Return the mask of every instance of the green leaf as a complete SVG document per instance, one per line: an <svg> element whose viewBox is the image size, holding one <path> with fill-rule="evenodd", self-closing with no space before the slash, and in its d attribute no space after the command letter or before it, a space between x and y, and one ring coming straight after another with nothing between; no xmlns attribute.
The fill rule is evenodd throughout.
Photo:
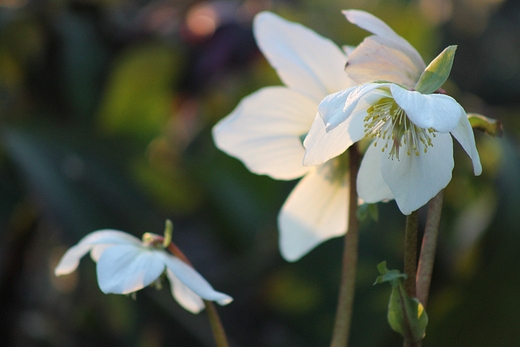
<svg viewBox="0 0 520 347"><path fill-rule="evenodd" d="M502 123L498 120L486 117L482 115L474 113L468 113L467 116L470 123L473 129L477 129L482 131L487 134L493 137L502 137L503 133L503 128Z"/></svg>
<svg viewBox="0 0 520 347"><path fill-rule="evenodd" d="M418 82L414 89L423 94L431 94L440 88L446 81L451 71L454 57L457 46L453 45L448 47L435 58L426 68L420 77Z"/></svg>
<svg viewBox="0 0 520 347"><path fill-rule="evenodd" d="M412 342L416 342L420 341L424 338L426 329L428 322L428 316L422 305L417 298L410 298L406 293L402 281L399 281L399 285L392 288L392 292L390 298L387 317L389 324L393 330L399 333L408 340Z"/></svg>
<svg viewBox="0 0 520 347"><path fill-rule="evenodd" d="M365 203L360 205L359 204L357 211L357 216L358 220L362 221L366 219L368 217L374 221L378 221L378 208L376 204L371 204Z"/></svg>
<svg viewBox="0 0 520 347"><path fill-rule="evenodd" d="M378 220L378 208L377 204L368 204L368 213L371 219L377 222Z"/></svg>
<svg viewBox="0 0 520 347"><path fill-rule="evenodd" d="M377 267L379 272L382 275L377 277L375 282L374 285L379 283L388 282L393 286L397 286L398 284L397 280L400 278L406 279L407 278L406 274L402 274L397 270L388 270L386 266L386 261L382 261L384 262L379 263Z"/></svg>
<svg viewBox="0 0 520 347"><path fill-rule="evenodd" d="M428 321L428 317L421 303L415 298L411 298L405 293L403 282L407 275L401 273L397 270L388 270L386 266L386 262L382 262L377 266L381 276L378 277L375 284L385 282L391 282L392 290L389 302L387 317L389 324L393 330L399 333L409 341L413 342L417 342L423 339Z"/></svg>
<svg viewBox="0 0 520 347"><path fill-rule="evenodd" d="M368 204L362 204L358 206L357 212L356 214L359 221L362 221L366 219L368 215Z"/></svg>

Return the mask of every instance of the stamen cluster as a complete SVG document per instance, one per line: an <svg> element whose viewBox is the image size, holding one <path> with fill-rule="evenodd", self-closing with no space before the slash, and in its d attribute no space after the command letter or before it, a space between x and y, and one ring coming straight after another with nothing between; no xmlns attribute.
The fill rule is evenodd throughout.
<svg viewBox="0 0 520 347"><path fill-rule="evenodd" d="M407 146L407 154L411 155L412 152L418 156L422 150L425 154L428 147L433 147L432 138L436 136L433 128L426 129L416 126L408 117L405 111L390 97L383 97L367 109L367 115L364 120L364 131L366 137L375 138L374 146L377 146L380 139L385 143L382 149L382 153L389 148L389 141L391 145L388 158L399 160L399 150L402 145Z"/></svg>

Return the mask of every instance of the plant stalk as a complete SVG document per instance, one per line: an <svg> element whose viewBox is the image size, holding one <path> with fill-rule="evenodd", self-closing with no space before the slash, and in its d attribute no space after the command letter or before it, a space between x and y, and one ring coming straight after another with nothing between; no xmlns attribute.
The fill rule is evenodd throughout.
<svg viewBox="0 0 520 347"><path fill-rule="evenodd" d="M407 276L404 285L407 295L412 298L416 296L416 285L415 281L417 265L418 223L418 211L415 211L408 215L406 221L404 255L404 272Z"/></svg>
<svg viewBox="0 0 520 347"><path fill-rule="evenodd" d="M344 250L342 262L342 272L337 309L332 338L330 347L344 347L348 346L348 342L352 317L352 313L354 297L356 273L358 253L359 231L359 225L357 217L358 199L356 185L360 162L360 154L356 143L349 148L349 165L350 169L349 178L349 190L348 227L344 242Z"/></svg>
<svg viewBox="0 0 520 347"><path fill-rule="evenodd" d="M426 308L428 299L435 257L438 235L443 203L443 189L429 202L428 213L422 245L416 279L417 293L417 297L424 307Z"/></svg>
<svg viewBox="0 0 520 347"><path fill-rule="evenodd" d="M407 216L406 223L405 234L404 257L404 272L407 276L404 282L404 288L407 295L411 298L416 297L416 285L415 280L417 265L418 219L418 211L414 211L409 215ZM404 338L403 347L416 347L419 345L409 340L406 335Z"/></svg>

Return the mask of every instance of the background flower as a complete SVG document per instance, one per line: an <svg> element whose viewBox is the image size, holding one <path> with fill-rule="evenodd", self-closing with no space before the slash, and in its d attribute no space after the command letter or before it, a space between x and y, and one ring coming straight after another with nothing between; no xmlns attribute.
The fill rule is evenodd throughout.
<svg viewBox="0 0 520 347"><path fill-rule="evenodd" d="M272 13L264 12L255 17L253 29L259 47L269 62L274 67L285 86L264 88L243 99L232 113L219 122L213 129L214 140L218 148L239 159L254 173L268 175L275 179L290 180L305 176L297 185L282 207L278 219L280 234L280 250L285 259L292 261L298 259L324 240L344 234L347 226L347 204L346 169L344 164L335 160L318 167L305 167L302 163L304 152L302 140L309 130L315 118L318 104L327 94L351 86L353 82L343 73L346 55L333 43L301 25L289 22Z"/></svg>
<svg viewBox="0 0 520 347"><path fill-rule="evenodd" d="M76 270L80 260L83 256L90 252L91 257L97 264L97 278L100 289L106 294L130 294L150 285L155 281L165 272L170 281L172 294L179 304L192 313L199 313L205 306L203 300L215 301L221 305L228 305L233 300L228 295L215 291L207 281L190 266L178 258L168 253L163 249L151 244L146 243L127 233L115 230L101 230L90 233L86 236L76 245L71 248L65 253L55 269L55 274L59 276L68 274Z"/></svg>

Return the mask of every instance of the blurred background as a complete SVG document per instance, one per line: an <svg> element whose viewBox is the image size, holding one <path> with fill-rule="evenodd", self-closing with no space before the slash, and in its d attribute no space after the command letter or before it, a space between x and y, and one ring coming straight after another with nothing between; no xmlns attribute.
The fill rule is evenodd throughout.
<svg viewBox="0 0 520 347"><path fill-rule="evenodd" d="M520 2L512 0L251 0L242 1L134 0L0 0L0 339L2 346L214 346L205 314L193 315L180 308L167 290L143 289L136 298L102 294L96 283L95 265L87 256L75 273L57 279L52 272L63 253L88 233L101 228L121 229L139 237L145 232L162 233L166 217L174 221L174 241L216 289L232 295L236 301L219 310L233 346L266 347L312 347L328 345L334 319L343 237L328 241L294 264L285 262L278 253L276 215L295 182L282 182L250 173L241 162L216 150L211 137L211 126L231 112L241 98L264 86L281 84L278 78L256 47L250 21L260 10L269 10L303 24L340 44L356 45L368 34L345 21L339 10L350 8L366 9L381 18L416 47L427 63L448 45L459 45L447 91L468 110L501 120L506 132L500 140L477 132L476 138L484 169L482 176L473 177L469 157L455 144L456 165L453 180L446 191L438 252L428 310L430 321L424 346L520 346L520 277L518 253L520 246ZM357 290L350 346L399 346L402 340L386 323L386 309L391 286L373 286L379 261L387 260L389 268L402 269L403 218L393 202L379 205L379 221L365 220L362 224Z"/></svg>

